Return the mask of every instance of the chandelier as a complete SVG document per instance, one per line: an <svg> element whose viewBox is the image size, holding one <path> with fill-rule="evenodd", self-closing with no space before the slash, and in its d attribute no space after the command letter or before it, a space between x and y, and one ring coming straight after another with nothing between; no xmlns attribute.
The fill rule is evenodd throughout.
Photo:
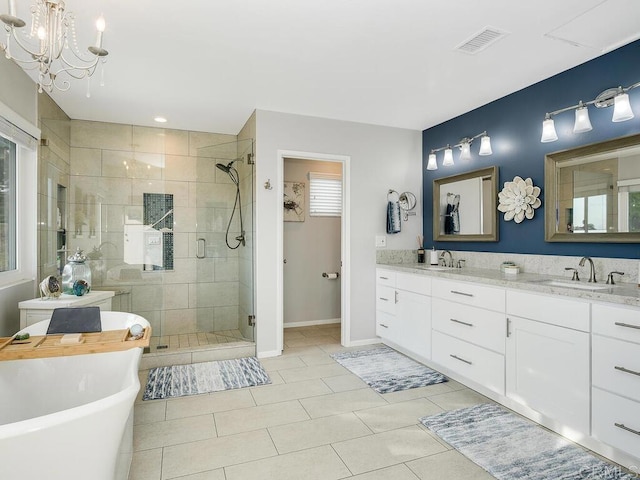
<svg viewBox="0 0 640 480"><path fill-rule="evenodd" d="M6 43L0 43L0 50L4 50L6 59L12 59L25 70L37 70L37 83L40 94L44 90L51 92L55 89L66 92L71 86L70 78L79 79L87 78L87 97L90 97L90 78L95 72L99 64L104 64L108 51L103 48L102 44L105 21L103 16L99 17L96 23L98 33L95 45L88 46L89 55L81 53L77 45L74 13L65 11L65 3L61 0L38 0L30 7L31 15L31 25L29 29L24 29L27 23L16 15L16 0L9 0L9 13L0 15L6 31ZM105 84L101 79L101 85Z"/></svg>

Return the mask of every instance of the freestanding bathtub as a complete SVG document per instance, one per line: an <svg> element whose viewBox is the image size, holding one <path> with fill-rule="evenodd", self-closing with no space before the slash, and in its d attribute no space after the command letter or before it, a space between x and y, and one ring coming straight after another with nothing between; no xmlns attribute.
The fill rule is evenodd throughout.
<svg viewBox="0 0 640 480"><path fill-rule="evenodd" d="M142 348L132 348L124 351L39 359L0 361L0 478L6 480L127 480L132 454L133 405L139 389L138 368L142 352ZM144 318L134 314L121 312L101 312L102 330L124 329L138 323L145 327L150 325ZM36 335L45 334L50 320L45 320L20 331Z"/></svg>

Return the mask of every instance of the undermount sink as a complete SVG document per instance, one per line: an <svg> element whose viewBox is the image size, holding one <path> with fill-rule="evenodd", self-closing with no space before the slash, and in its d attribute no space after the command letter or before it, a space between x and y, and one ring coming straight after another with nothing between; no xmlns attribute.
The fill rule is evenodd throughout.
<svg viewBox="0 0 640 480"><path fill-rule="evenodd" d="M437 271L442 271L451 270L451 268L439 266L427 266L422 268L426 269L424 270Z"/></svg>
<svg viewBox="0 0 640 480"><path fill-rule="evenodd" d="M544 285L551 286L584 290L594 291L595 290L605 290L610 287L607 285L600 285L592 283L580 283L576 281L547 280L538 280L531 283L536 283Z"/></svg>

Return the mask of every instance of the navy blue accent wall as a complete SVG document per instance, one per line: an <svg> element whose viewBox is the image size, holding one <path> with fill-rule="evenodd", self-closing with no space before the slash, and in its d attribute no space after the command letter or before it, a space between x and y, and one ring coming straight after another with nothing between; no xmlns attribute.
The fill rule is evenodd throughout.
<svg viewBox="0 0 640 480"><path fill-rule="evenodd" d="M432 243L439 249L534 254L544 254L623 258L640 258L640 244L613 244L544 242L544 158L546 154L629 135L640 133L640 87L629 92L632 109L636 116L628 122L611 123L613 108L598 109L589 107L593 131L573 135L574 112L570 111L554 117L559 141L541 144L540 137L545 113L576 104L579 100L590 101L607 88L630 85L640 81L640 41L636 41L609 53L429 129L423 131L423 203L425 247L430 248ZM433 180L493 165L499 166L498 192L502 189L504 182L512 180L516 176L532 178L534 184L542 188L541 198L543 205L535 211L534 219L517 224L513 221L505 222L502 213L498 212L499 242L433 242L432 210ZM427 172L426 167L430 150L449 144L453 145L466 136L473 136L486 130L491 138L493 155L480 157L478 153L480 140L475 140L471 148L472 159L465 162L459 160L459 149L454 150L455 166L442 167L443 151L437 154L438 170ZM506 71L496 72L497 83Z"/></svg>

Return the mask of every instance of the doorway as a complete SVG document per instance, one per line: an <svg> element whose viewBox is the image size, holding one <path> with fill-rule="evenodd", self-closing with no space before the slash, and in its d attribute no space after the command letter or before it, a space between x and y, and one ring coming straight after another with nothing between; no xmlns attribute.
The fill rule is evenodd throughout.
<svg viewBox="0 0 640 480"><path fill-rule="evenodd" d="M278 299L279 307L279 345L284 349L284 331L294 327L334 327L329 329L340 341L342 345L349 345L349 253L347 249L349 233L348 223L349 205L348 185L349 157L301 152L279 151L282 184L278 187L282 197L288 204L282 208L279 253L282 268L278 281L281 294ZM339 203L340 215L318 215L311 203L311 181L317 178L338 179L341 192ZM294 198L294 182L298 197Z"/></svg>

